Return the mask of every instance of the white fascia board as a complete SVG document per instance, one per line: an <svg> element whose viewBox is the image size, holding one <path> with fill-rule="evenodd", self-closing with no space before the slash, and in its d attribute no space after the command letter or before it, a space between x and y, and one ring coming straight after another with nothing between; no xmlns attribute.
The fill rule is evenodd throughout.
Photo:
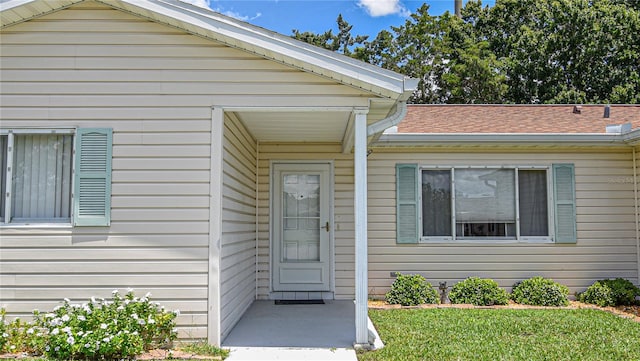
<svg viewBox="0 0 640 361"><path fill-rule="evenodd" d="M19 6L25 5L25 4L34 2L34 0L2 0L1 2L0 0L0 4L2 11L2 12L7 11Z"/></svg>
<svg viewBox="0 0 640 361"><path fill-rule="evenodd" d="M378 95L396 100L408 98L417 87L418 80L406 77L401 74L374 66L328 50L299 41L287 36L228 17L221 14L176 0L96 0L109 6L117 8L194 33L239 49L247 51L302 70L320 75L331 79Z"/></svg>
<svg viewBox="0 0 640 361"><path fill-rule="evenodd" d="M486 133L457 133L453 134L445 133L435 133L431 134L419 133L403 133L399 134L383 134L372 146L384 147L422 146L437 145L456 145L471 144L494 145L569 145L627 146L623 140L623 136L619 134L606 134L592 133L570 134L563 133L531 134L526 133L514 134Z"/></svg>

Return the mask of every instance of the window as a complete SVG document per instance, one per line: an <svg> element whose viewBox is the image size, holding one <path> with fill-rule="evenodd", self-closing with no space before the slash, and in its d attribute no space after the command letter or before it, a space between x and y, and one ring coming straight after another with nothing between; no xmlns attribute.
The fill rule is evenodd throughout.
<svg viewBox="0 0 640 361"><path fill-rule="evenodd" d="M575 243L575 190L572 164L557 164L552 167L461 167L441 168L419 167L413 164L397 164L397 211L398 243L416 243L420 240L433 241L513 240L518 241L541 240L553 240L558 243ZM417 184L417 192L410 191Z"/></svg>
<svg viewBox="0 0 640 361"><path fill-rule="evenodd" d="M72 160L73 134L50 134L45 133L25 134L11 132L0 137L2 176L1 184L3 197L0 207L2 220L6 223L41 223L70 222L71 206Z"/></svg>
<svg viewBox="0 0 640 361"><path fill-rule="evenodd" d="M422 237L431 238L472 239L516 239L529 236L549 236L547 202L547 171L543 170L468 168L454 169L438 170L426 169L422 170ZM518 175L518 183L516 187L516 175ZM521 229L518 233L518 222Z"/></svg>
<svg viewBox="0 0 640 361"><path fill-rule="evenodd" d="M50 130L16 129L0 131L0 224L30 224L73 223L77 225L108 225L110 208L111 129ZM74 173L74 143L79 139L75 163L79 166ZM87 215L91 218L91 222L86 222ZM73 193L78 194L74 201ZM86 213L86 209L93 213Z"/></svg>

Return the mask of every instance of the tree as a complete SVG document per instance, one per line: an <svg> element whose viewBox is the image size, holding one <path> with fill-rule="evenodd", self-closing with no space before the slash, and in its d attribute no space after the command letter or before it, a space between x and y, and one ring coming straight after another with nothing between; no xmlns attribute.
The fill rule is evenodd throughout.
<svg viewBox="0 0 640 361"><path fill-rule="evenodd" d="M352 27L340 15L337 20L339 31L337 36L330 30L322 34L294 32L294 37L421 80L410 102L418 103L640 103L640 0L497 0L493 7L483 6L481 0L469 0L462 10L461 19L447 12L440 16L429 15L429 5L423 4L402 25L381 31L371 42L365 36L351 36Z"/></svg>
<svg viewBox="0 0 640 361"><path fill-rule="evenodd" d="M602 0L559 0L549 1L527 0L497 0L495 6L477 16L476 30L488 41L493 52L498 59L504 59L504 71L509 89L507 97L515 103L575 103L592 102L597 103L610 102L615 103L636 102L640 100L639 66L640 62L640 11L628 6L631 1Z"/></svg>
<svg viewBox="0 0 640 361"><path fill-rule="evenodd" d="M400 71L399 66L398 68L399 62L397 55L397 43L393 34L386 30L381 30L372 42L365 41L361 46L356 48L352 56L355 58L383 68L396 71Z"/></svg>
<svg viewBox="0 0 640 361"><path fill-rule="evenodd" d="M395 47L391 49L396 52L395 56L397 69L407 76L420 79L417 90L411 98L411 103L432 103L438 101L437 86L436 82L444 60L442 55L441 36L437 19L428 13L429 6L425 3L406 20L405 24L398 27L391 27L395 35Z"/></svg>
<svg viewBox="0 0 640 361"><path fill-rule="evenodd" d="M336 21L338 28L338 34L334 35L333 30L328 30L321 34L315 34L311 32L301 32L295 28L293 31L293 38L330 50L339 52L345 55L352 55L351 49L354 45L363 43L368 37L360 35L352 36L351 33L353 26L343 19L342 15L340 13Z"/></svg>
<svg viewBox="0 0 640 361"><path fill-rule="evenodd" d="M392 68L386 61L378 65L421 79L418 88L411 99L412 103L498 103L503 102L506 91L505 77L500 72L501 63L492 53L487 42L478 40L472 25L447 12L441 16L436 17L428 14L429 6L424 4L401 26L392 28L395 34L395 42L384 37L385 46L375 46L379 38L374 39L374 44L365 44L374 49L383 48L395 55L386 57L397 62Z"/></svg>

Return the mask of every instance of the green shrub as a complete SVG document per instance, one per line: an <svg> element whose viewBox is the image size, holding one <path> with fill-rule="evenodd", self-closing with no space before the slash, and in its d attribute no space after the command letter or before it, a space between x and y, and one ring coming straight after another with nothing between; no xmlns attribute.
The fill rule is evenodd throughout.
<svg viewBox="0 0 640 361"><path fill-rule="evenodd" d="M177 336L175 329L175 319L178 313L165 311L159 304L150 302L149 295L138 299L131 290L123 297L115 290L112 301L92 298L90 302L83 304L73 304L67 299L51 313L44 314L34 311L34 328L43 333L44 347L43 353L50 358L58 360L81 359L95 360L100 359L128 359L146 350L170 344Z"/></svg>
<svg viewBox="0 0 640 361"><path fill-rule="evenodd" d="M470 304L483 306L498 305L507 305L509 298L508 294L504 289L500 288L495 280L487 279L483 279L476 277L470 277L454 285L449 295L452 304Z"/></svg>
<svg viewBox="0 0 640 361"><path fill-rule="evenodd" d="M583 293L578 296L578 300L587 303L595 304L599 306L633 305L636 301L635 298L640 295L640 288L633 285L629 280L618 278L613 280L607 279L597 281L593 284Z"/></svg>
<svg viewBox="0 0 640 361"><path fill-rule="evenodd" d="M578 300L585 303L593 304L597 305L601 307L611 306L615 305L615 301L613 297L611 289L606 285L600 282L601 281L597 281L588 287L586 291L578 295Z"/></svg>
<svg viewBox="0 0 640 361"><path fill-rule="evenodd" d="M420 275L408 275L398 274L391 287L391 289L385 296L388 303L393 304L399 304L405 306L411 306L428 303L431 304L439 303L438 293L426 279Z"/></svg>
<svg viewBox="0 0 640 361"><path fill-rule="evenodd" d="M636 301L636 297L640 295L640 288L636 287L628 280L620 278L617 278L613 280L606 279L601 281L606 285L612 290L612 294L614 301L616 305L633 305Z"/></svg>
<svg viewBox="0 0 640 361"><path fill-rule="evenodd" d="M569 302L568 299L569 289L565 286L558 283L550 279L546 279L542 277L534 277L515 284L511 295L511 299L520 304L543 306L567 306Z"/></svg>

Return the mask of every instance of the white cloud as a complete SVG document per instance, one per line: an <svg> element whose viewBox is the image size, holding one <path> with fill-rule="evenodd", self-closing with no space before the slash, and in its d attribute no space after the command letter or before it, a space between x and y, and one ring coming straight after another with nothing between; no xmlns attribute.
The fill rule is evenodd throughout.
<svg viewBox="0 0 640 361"><path fill-rule="evenodd" d="M179 0L199 7L210 9L210 0Z"/></svg>
<svg viewBox="0 0 640 361"><path fill-rule="evenodd" d="M235 11L230 10L226 10L222 8L218 7L213 9L211 7L211 2L217 0L179 0L197 6L215 11L230 17L243 21L250 21L258 18L262 16L262 13L257 13L253 16L243 15Z"/></svg>
<svg viewBox="0 0 640 361"><path fill-rule="evenodd" d="M224 10L220 8L217 8L213 10L220 13L221 13L225 15L236 19L239 20L247 22L258 18L262 16L262 14L258 12L253 16L243 15L235 11L229 10Z"/></svg>
<svg viewBox="0 0 640 361"><path fill-rule="evenodd" d="M358 0L358 6L365 9L368 14L373 17L377 17L395 14L399 14L403 16L407 16L410 12L403 6L400 0Z"/></svg>

